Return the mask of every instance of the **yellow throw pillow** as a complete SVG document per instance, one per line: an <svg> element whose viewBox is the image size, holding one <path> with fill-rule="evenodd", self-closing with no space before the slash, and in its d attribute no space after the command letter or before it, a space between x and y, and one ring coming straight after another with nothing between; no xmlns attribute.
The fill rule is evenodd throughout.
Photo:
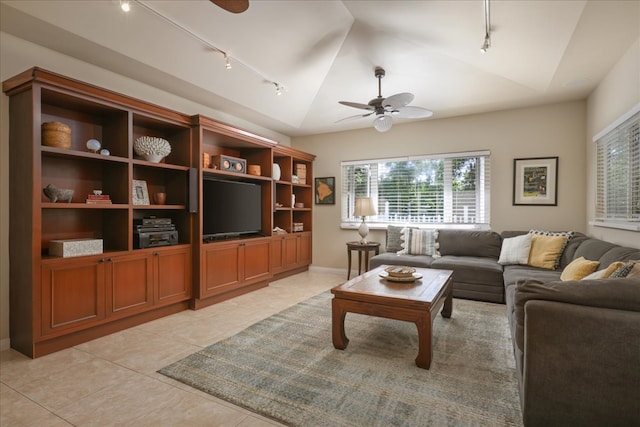
<svg viewBox="0 0 640 427"><path fill-rule="evenodd" d="M592 273L597 269L601 262L598 261L592 261L588 260L583 257L575 258L570 264L568 264L562 272L560 279L563 281L575 280L579 280L587 276Z"/></svg>
<svg viewBox="0 0 640 427"><path fill-rule="evenodd" d="M620 267L624 265L625 263L621 261L617 261L612 263L603 271L603 273L598 277L603 279L607 278L615 271Z"/></svg>
<svg viewBox="0 0 640 427"><path fill-rule="evenodd" d="M561 255L567 241L567 237L563 236L548 236L532 234L531 248L529 254L528 265L536 267L554 270L558 259Z"/></svg>

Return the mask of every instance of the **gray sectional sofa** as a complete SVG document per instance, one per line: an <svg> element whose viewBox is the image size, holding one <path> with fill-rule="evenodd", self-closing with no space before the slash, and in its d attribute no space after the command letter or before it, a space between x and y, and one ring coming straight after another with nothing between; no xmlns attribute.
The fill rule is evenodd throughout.
<svg viewBox="0 0 640 427"><path fill-rule="evenodd" d="M438 238L441 256L381 254L370 259L370 267L389 264L452 269L454 297L506 303L506 312L510 327L519 383L524 426L623 426L640 425L640 278L611 278L561 281L561 273L573 260L583 257L588 260L599 261L598 269L604 269L615 261L640 260L640 249L624 247L576 233L568 240L556 269L545 269L522 265L502 265L498 263L501 241L527 232L511 231L500 234L490 231L440 230Z"/></svg>

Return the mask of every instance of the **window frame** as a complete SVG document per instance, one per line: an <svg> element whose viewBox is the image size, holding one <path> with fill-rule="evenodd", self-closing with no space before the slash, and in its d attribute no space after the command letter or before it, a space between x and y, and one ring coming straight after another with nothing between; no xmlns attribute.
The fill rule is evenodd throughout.
<svg viewBox="0 0 640 427"><path fill-rule="evenodd" d="M428 155L394 157L360 160L342 161L340 166L341 180L340 192L341 202L341 229L354 229L360 225L361 218L353 216L353 203L356 196L363 196L363 194L357 194L349 181L346 167L361 165L372 165L371 169L377 176L381 164L401 162L412 162L424 160L443 160L450 163L456 159L477 157L482 159L477 166L482 172L477 172L476 181L477 188L474 198L482 214L481 222L456 222L452 221L442 222L412 222L390 221L375 217L367 217L366 221L369 229L385 229L390 225L410 225L422 228L439 228L490 229L490 186L491 154L490 149L466 152L444 153ZM452 177L450 168L445 167L444 174L447 175L448 181L442 183L444 187L442 192L443 204L443 218L451 219L454 202L452 196ZM367 184L367 196L371 196L377 201L379 196L378 189L379 180L371 180Z"/></svg>
<svg viewBox="0 0 640 427"><path fill-rule="evenodd" d="M611 177L606 168L607 164L606 160L601 160L601 151L611 149L611 145L616 143L620 145L638 143L640 148L640 139L633 141L626 139L619 134L623 129L635 126L640 126L640 102L618 118L592 138L594 145L594 193L594 220L588 223L593 226L619 229L633 231L640 231L640 217L633 217L638 214L632 211L634 198L640 199L640 185L636 184L635 193L630 181L625 181L629 190L625 202L627 210L626 218L620 219L615 217L619 214L615 214L624 207L618 206L608 206L607 187L606 180ZM627 160L626 166L631 173L640 169L640 153L633 154L633 145L629 151L632 155ZM608 144L604 149L598 144ZM636 138L640 135L638 131ZM621 139L612 141L615 138Z"/></svg>

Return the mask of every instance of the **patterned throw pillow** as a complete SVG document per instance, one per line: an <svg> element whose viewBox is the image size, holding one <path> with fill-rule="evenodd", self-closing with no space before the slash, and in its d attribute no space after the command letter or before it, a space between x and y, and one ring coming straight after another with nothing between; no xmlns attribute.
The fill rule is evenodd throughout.
<svg viewBox="0 0 640 427"><path fill-rule="evenodd" d="M564 245L563 244L559 250L559 253L556 259L552 269L555 270L559 267L561 259L562 254L567 245L569 240L576 234L572 231L562 232L553 232L534 229L529 230L529 234L533 235L542 236L554 236L552 237L560 236L565 238ZM543 268L548 268L547 266Z"/></svg>
<svg viewBox="0 0 640 427"><path fill-rule="evenodd" d="M437 257L439 256L437 239L438 235L438 230L424 230L412 228L404 228L402 238L403 242L401 251L397 252L398 254L427 255Z"/></svg>
<svg viewBox="0 0 640 427"><path fill-rule="evenodd" d="M628 261L622 266L615 270L609 277L612 278L623 278L627 277L634 267L635 264L640 262L640 261Z"/></svg>
<svg viewBox="0 0 640 427"><path fill-rule="evenodd" d="M627 276L627 278L632 278L637 279L640 283L640 262L636 262L631 270Z"/></svg>

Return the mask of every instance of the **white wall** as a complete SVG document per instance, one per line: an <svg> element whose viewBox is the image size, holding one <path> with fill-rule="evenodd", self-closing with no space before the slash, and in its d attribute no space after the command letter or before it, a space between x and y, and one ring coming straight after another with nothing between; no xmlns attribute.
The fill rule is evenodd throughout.
<svg viewBox="0 0 640 427"><path fill-rule="evenodd" d="M335 176L337 192L341 186L340 161L450 152L491 150L491 228L496 231L537 228L543 229L585 231L586 218L585 207L586 156L584 146L586 127L586 103L582 101L571 102L443 119L433 119L394 126L388 133L379 133L372 128L353 131L293 138L292 145L297 148L318 155L313 169L316 177ZM514 158L546 157L559 156L558 184L558 206L512 206ZM356 230L340 230L340 197L334 205L314 206L313 265L325 267L346 268L347 262L345 242L359 238ZM384 232L373 230L369 239L384 242Z"/></svg>
<svg viewBox="0 0 640 427"><path fill-rule="evenodd" d="M278 141L284 145L290 145L291 141L289 137L258 126L201 105L179 96L162 91L140 82L113 73L70 57L20 39L0 31L0 80L3 81L34 66L37 66L85 82L187 114L201 114ZM9 252L8 248L9 216L8 201L9 155L8 145L9 131L9 98L3 93L0 97L0 169L0 350L8 348L9 342Z"/></svg>
<svg viewBox="0 0 640 427"><path fill-rule="evenodd" d="M587 104L587 137L586 142L587 164L587 221L593 221L595 217L595 184L596 180L595 165L595 145L592 141L593 137L640 101L640 37L603 80L589 97ZM587 230L589 234L601 239L632 247L640 247L640 232L626 231L608 228L588 226Z"/></svg>

